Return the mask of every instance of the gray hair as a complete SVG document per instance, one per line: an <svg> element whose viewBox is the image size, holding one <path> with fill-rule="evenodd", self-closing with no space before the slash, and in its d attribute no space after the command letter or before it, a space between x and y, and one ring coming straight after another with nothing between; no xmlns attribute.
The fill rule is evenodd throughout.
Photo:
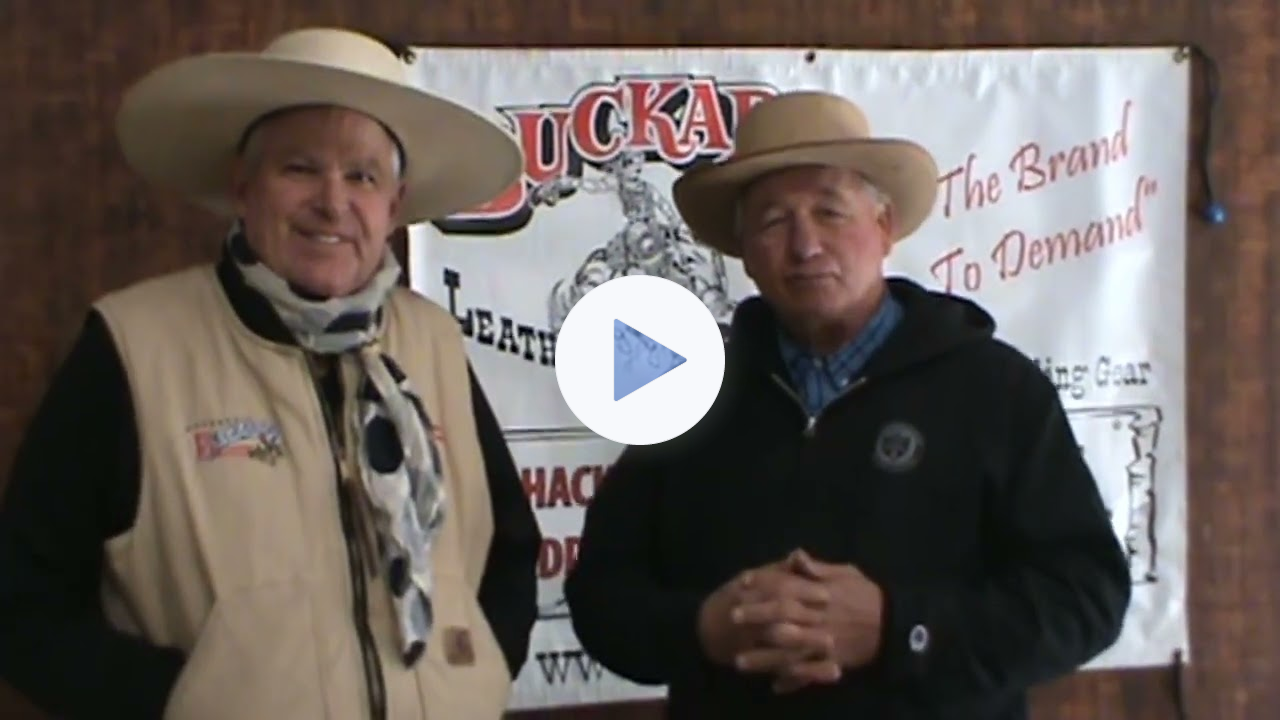
<svg viewBox="0 0 1280 720"><path fill-rule="evenodd" d="M865 175L856 171L850 171L859 182L859 191L863 193L872 201L876 218L882 216L892 205L892 198L880 188ZM744 231L744 216L743 198L746 194L745 190L739 194L735 201L733 217L733 234L740 238Z"/></svg>

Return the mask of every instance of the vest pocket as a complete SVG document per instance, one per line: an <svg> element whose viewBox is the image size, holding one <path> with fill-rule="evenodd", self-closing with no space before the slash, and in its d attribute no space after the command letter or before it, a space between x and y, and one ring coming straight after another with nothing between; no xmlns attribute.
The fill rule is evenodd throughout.
<svg viewBox="0 0 1280 720"><path fill-rule="evenodd" d="M475 598L475 591L464 579L452 573L437 575L433 596L437 614L425 661L422 694L428 720L500 720L506 711L512 683L505 659L493 633Z"/></svg>
<svg viewBox="0 0 1280 720"><path fill-rule="evenodd" d="M170 696L165 715L166 720L222 720L230 718L285 720L292 718L312 720L325 717L321 677L317 664L315 614L306 585L298 580L249 588L218 599L211 609Z"/></svg>

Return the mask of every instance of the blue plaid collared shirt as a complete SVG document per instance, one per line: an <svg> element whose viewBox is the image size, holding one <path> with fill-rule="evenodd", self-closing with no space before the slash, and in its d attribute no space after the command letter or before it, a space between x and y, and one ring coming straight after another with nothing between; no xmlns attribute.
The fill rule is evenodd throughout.
<svg viewBox="0 0 1280 720"><path fill-rule="evenodd" d="M792 383L810 415L815 415L838 396L864 366L869 358L884 342L901 320L903 313L900 303L887 293L884 301L856 338L835 353L824 357L817 357L779 331L778 335L782 357Z"/></svg>

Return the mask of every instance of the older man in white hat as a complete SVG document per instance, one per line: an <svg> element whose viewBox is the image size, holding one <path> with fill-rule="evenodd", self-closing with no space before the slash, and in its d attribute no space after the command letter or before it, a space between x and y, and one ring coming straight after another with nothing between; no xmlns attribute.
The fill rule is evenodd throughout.
<svg viewBox="0 0 1280 720"><path fill-rule="evenodd" d="M689 171L673 187L677 205L697 239L741 260L760 293L740 304L729 335L725 378L718 402L696 428L667 444L626 449L588 508L577 566L567 581L567 597L583 647L606 667L637 682L669 684L670 718L928 718L1011 720L1026 718L1024 693L1030 685L1070 671L1109 646L1117 638L1131 593L1128 565L1052 384L1027 357L994 337L994 320L977 305L882 273L890 248L921 226L934 205L937 171L929 152L909 140L871 137L863 111L842 97L820 92L792 92L764 101L744 117L730 160Z"/></svg>
<svg viewBox="0 0 1280 720"><path fill-rule="evenodd" d="M472 208L504 191L521 173L522 157L511 136L477 114L410 86L402 58L373 38L337 29L311 29L283 34L261 53L220 53L178 60L147 75L125 96L117 124L124 155L142 175L227 218L231 226L221 261L135 284L99 300L30 426L13 469L0 526L0 662L4 678L52 713L64 717L479 720L503 715L512 679L523 663L536 610L535 562L541 536L494 415L470 368L458 324L448 312L397 284L401 271L387 243L395 228Z"/></svg>

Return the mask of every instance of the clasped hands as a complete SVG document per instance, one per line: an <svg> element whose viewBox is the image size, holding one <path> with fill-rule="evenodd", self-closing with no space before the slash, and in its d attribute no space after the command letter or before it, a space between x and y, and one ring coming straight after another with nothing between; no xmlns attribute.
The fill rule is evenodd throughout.
<svg viewBox="0 0 1280 720"><path fill-rule="evenodd" d="M714 662L733 666L745 673L772 675L775 692L790 692L812 684L836 683L845 671L866 665L878 655L884 598L881 589L854 566L822 563L800 549L780 561L744 571L711 594L704 602L698 616L698 635L705 652Z"/></svg>

